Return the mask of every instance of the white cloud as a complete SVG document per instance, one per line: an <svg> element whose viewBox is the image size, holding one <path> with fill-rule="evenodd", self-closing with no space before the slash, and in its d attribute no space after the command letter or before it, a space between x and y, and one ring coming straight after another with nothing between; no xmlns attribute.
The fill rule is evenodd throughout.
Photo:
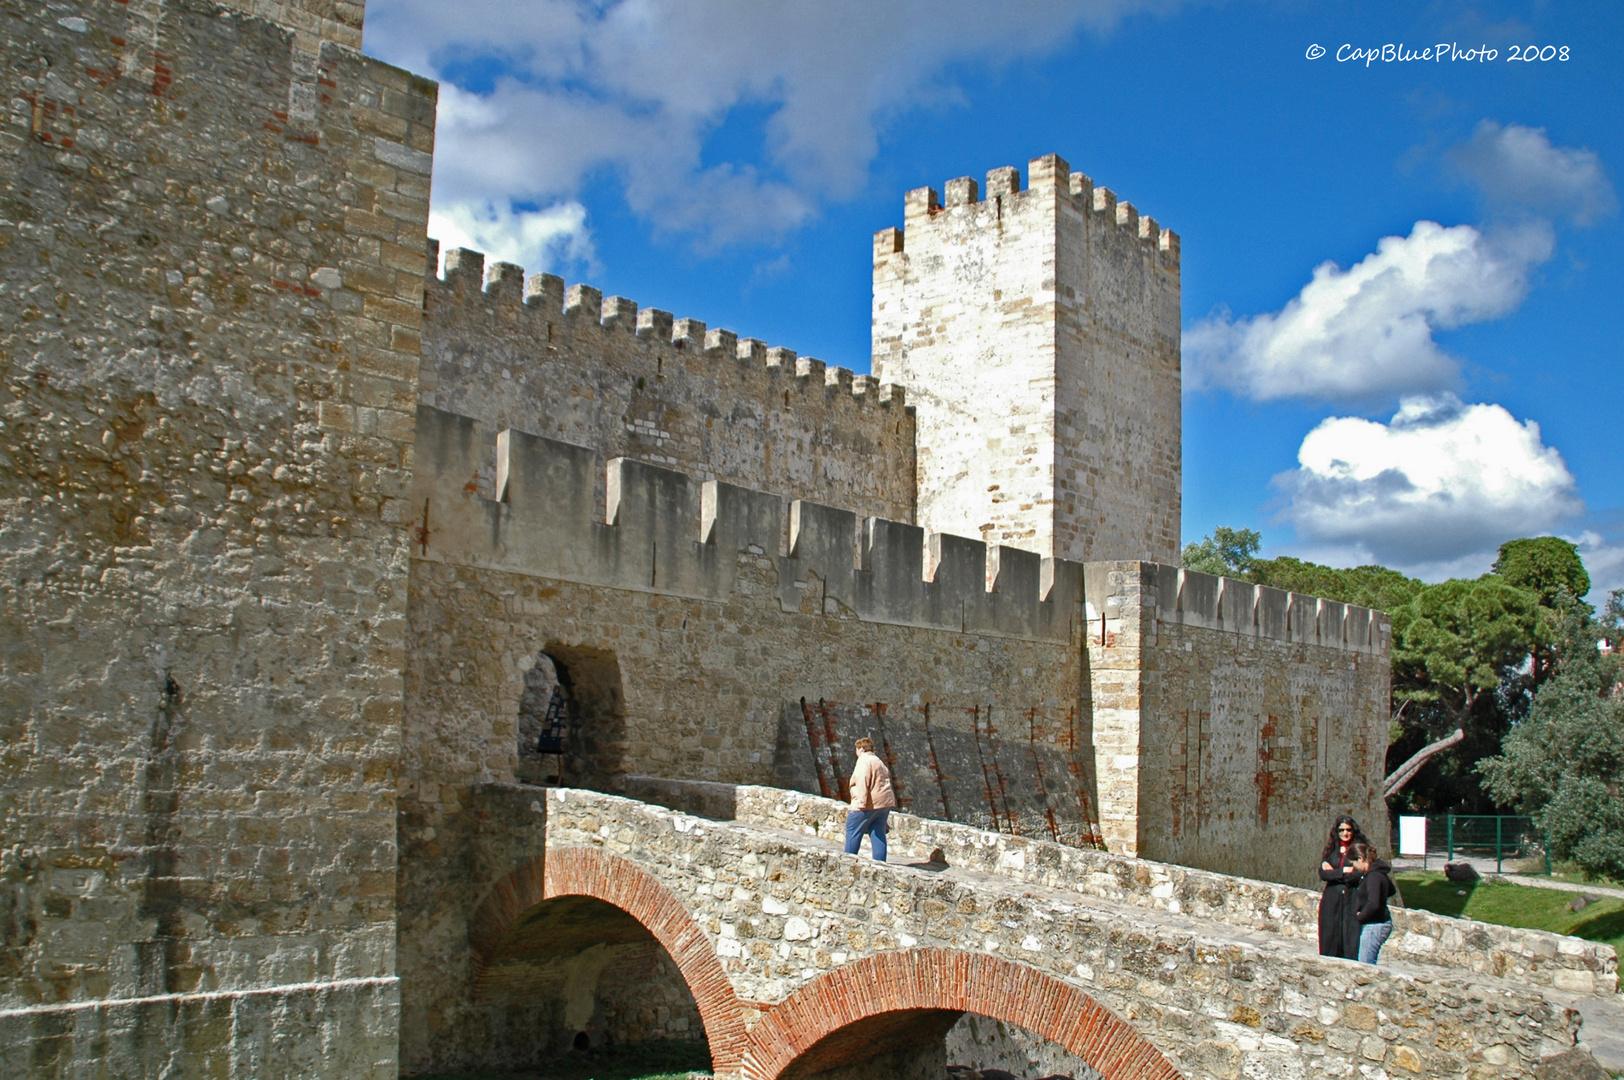
<svg viewBox="0 0 1624 1080"><path fill-rule="evenodd" d="M1499 404L1465 404L1450 394L1438 397L1405 399L1388 424L1352 417L1328 417L1306 436L1298 452L1299 469L1276 477L1275 485L1290 501L1281 516L1293 525L1301 541L1345 553L1342 562L1377 562L1431 578L1488 570L1499 544L1511 538L1539 535L1583 510L1574 480L1557 450L1543 444L1538 423L1517 420Z"/></svg>
<svg viewBox="0 0 1624 1080"><path fill-rule="evenodd" d="M1381 238L1376 251L1345 271L1329 261L1314 269L1312 280L1281 311L1239 319L1222 312L1199 323L1185 334L1184 350L1191 389L1217 385L1260 401L1291 397L1359 403L1408 394L1452 391L1459 383L1459 363L1433 340L1435 331L1498 317L1514 309L1527 293L1529 269L1550 257L1554 245L1549 227L1540 221L1486 233L1468 225L1446 226L1420 220L1408 235Z"/></svg>
<svg viewBox="0 0 1624 1080"><path fill-rule="evenodd" d="M996 63L1061 48L1078 29L1107 30L1130 11L1174 9L1181 0L1036 0L1012 6L975 0L836 0L790 4L713 0L526 0L372 0L367 9L367 50L385 60L442 78L434 189L435 206L551 205L577 199L586 183L610 174L621 182L630 208L659 229L691 235L704 245L774 237L802 225L826 199L851 196L865 184L882 128L906 109L954 100L941 74L954 63ZM717 130L740 108L764 115L764 146L707 161ZM494 63L501 72L489 93L473 94L447 79L470 64Z"/></svg>
<svg viewBox="0 0 1624 1080"><path fill-rule="evenodd" d="M471 202L460 202L437 206L429 215L428 234L440 241L442 261L446 251L463 246L486 254L488 262L507 262L538 270L556 265L561 261L590 264L594 255L586 221L586 210L579 202L567 201L536 211L514 211L510 206Z"/></svg>
<svg viewBox="0 0 1624 1080"><path fill-rule="evenodd" d="M1584 226L1617 208L1617 197L1594 150L1553 146L1543 128L1499 124L1486 118L1479 123L1471 139L1450 151L1450 161L1480 189L1490 206L1499 211L1518 210L1549 218L1566 217Z"/></svg>
<svg viewBox="0 0 1624 1080"><path fill-rule="evenodd" d="M1453 165L1480 189L1496 223L1487 227L1417 222L1408 237L1388 236L1379 241L1376 251L1346 270L1329 261L1316 268L1309 283L1279 311L1235 319L1227 310L1215 313L1188 329L1183 342L1189 389L1222 388L1259 401L1296 398L1360 405L1388 401L1405 394L1434 394L1459 389L1461 363L1436 343L1436 332L1504 316L1518 308L1527 293L1531 271L1554 254L1553 220L1563 216L1584 225L1616 207L1615 194L1593 150L1552 146L1544 130L1484 120L1470 139L1448 152Z"/></svg>

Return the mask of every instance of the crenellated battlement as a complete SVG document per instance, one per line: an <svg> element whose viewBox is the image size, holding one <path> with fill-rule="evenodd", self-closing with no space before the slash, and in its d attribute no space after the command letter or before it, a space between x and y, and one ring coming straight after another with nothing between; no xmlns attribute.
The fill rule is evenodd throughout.
<svg viewBox="0 0 1624 1080"><path fill-rule="evenodd" d="M1113 621L1152 589L1155 617L1167 623L1364 653L1387 650L1386 618L1366 609L1154 563L1075 563L804 500L785 501L778 496L618 457L608 460L591 449L510 429L496 430L474 419L423 406L418 415L416 507L426 516L416 555L458 563L619 588L725 601L737 590L740 552L776 561L782 610L800 611L804 590L815 585L823 614L849 612L866 621L1060 641L1070 640L1079 619ZM488 498L474 481L495 448L495 481Z"/></svg>
<svg viewBox="0 0 1624 1080"><path fill-rule="evenodd" d="M786 504L779 496L689 475L622 457L606 460L591 449L512 430L496 431L474 419L423 406L419 409L416 484L412 504L423 516L416 556L635 591L726 601L738 590L740 554L775 561L781 610L801 611L807 589L816 589L817 611L833 615L844 612L866 621L1065 642L1074 632L1082 586L1082 566L1004 547L990 553L981 541L928 533L918 527L799 499ZM495 446L494 498L483 497L472 482Z"/></svg>
<svg viewBox="0 0 1624 1080"><path fill-rule="evenodd" d="M496 306L533 313L542 324L561 319L577 324L594 322L604 330L630 333L638 339L697 354L713 361L731 360L760 368L767 376L787 379L785 383L803 393L813 388L849 395L858 405L871 404L889 408L906 408L906 388L839 366L830 366L820 359L799 356L793 349L774 346L721 329L710 331L702 320L674 317L672 313L654 308L641 308L636 301L620 296L604 297L600 289L582 283L567 286L560 276L545 273L526 275L523 267L499 261L486 268L484 253L459 247L446 252L443 277L433 273L439 259L439 241L429 240L427 284L436 289L436 300L443 305L462 305L466 310L484 313Z"/></svg>
<svg viewBox="0 0 1624 1080"><path fill-rule="evenodd" d="M1178 234L1161 226L1154 218L1142 215L1131 203L1120 201L1110 188L1099 187L1085 174L1072 172L1067 161L1052 153L1029 161L1027 186L1023 189L1019 170L1012 166L998 167L986 173L984 197L979 183L972 177L954 178L944 184L945 201L934 188L924 187L907 192L904 199L904 229L886 228L875 235L874 255L876 260L905 251L907 229L935 224L941 215L956 212L991 227L1001 226L1006 213L1016 212L1028 200L1058 198L1075 212L1102 222L1114 224L1130 237L1136 238L1163 260L1176 265L1181 255Z"/></svg>
<svg viewBox="0 0 1624 1080"><path fill-rule="evenodd" d="M1288 643L1311 645L1359 653L1384 655L1390 650L1390 627L1387 614L1367 608L1158 563L1088 563L1085 578L1085 612L1097 630L1102 618L1108 631L1114 630L1129 610L1143 607L1162 624L1218 631Z"/></svg>
<svg viewBox="0 0 1624 1080"><path fill-rule="evenodd" d="M446 252L443 275L435 273L439 247L431 240L426 268L421 403L477 418L497 430L509 427L592 448L606 458L622 457L789 497L850 506L866 514L911 521L915 505L915 416L904 387L690 318L685 318L549 274L534 274L463 248Z"/></svg>

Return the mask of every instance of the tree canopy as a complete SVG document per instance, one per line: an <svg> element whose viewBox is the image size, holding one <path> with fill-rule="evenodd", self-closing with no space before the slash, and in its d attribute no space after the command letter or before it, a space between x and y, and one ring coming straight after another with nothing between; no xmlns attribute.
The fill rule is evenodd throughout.
<svg viewBox="0 0 1624 1080"><path fill-rule="evenodd" d="M1526 719L1512 727L1503 740L1500 753L1478 763L1486 791L1497 802L1531 815L1556 858L1572 860L1588 874L1624 879L1624 691L1624 668L1617 653L1599 651L1598 637L1617 634L1624 594L1614 592L1606 615L1599 624L1583 610L1573 606L1563 622L1561 667L1535 696Z"/></svg>
<svg viewBox="0 0 1624 1080"><path fill-rule="evenodd" d="M1492 572L1507 583L1537 593L1542 605L1553 608L1558 606L1563 597L1580 598L1589 593L1591 582L1575 544L1556 537L1540 537L1508 541L1500 547Z"/></svg>
<svg viewBox="0 0 1624 1080"><path fill-rule="evenodd" d="M1220 526L1200 541L1187 544L1183 549L1182 562L1185 568L1216 575L1244 576L1249 569L1261 544L1261 533L1250 529L1232 529Z"/></svg>

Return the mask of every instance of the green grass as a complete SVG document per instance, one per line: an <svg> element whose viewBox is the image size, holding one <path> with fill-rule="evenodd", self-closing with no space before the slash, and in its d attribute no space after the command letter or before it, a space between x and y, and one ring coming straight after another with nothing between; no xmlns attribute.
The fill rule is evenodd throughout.
<svg viewBox="0 0 1624 1080"><path fill-rule="evenodd" d="M537 1068L507 1073L481 1072L421 1074L413 1080L683 1080L695 1074L709 1076L711 1062L704 1043L659 1040L625 1045L586 1054L572 1052Z"/></svg>
<svg viewBox="0 0 1624 1080"><path fill-rule="evenodd" d="M1576 913L1566 907L1579 893L1486 881L1464 884L1447 881L1441 873L1410 871L1393 874L1407 906L1448 916L1468 918L1499 925L1546 930L1611 944L1624 955L1624 900L1605 896Z"/></svg>

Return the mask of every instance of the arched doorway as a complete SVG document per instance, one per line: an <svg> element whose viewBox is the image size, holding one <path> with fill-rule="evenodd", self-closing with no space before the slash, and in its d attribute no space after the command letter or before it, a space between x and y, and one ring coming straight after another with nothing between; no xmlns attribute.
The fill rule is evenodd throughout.
<svg viewBox="0 0 1624 1080"><path fill-rule="evenodd" d="M1180 1074L1166 1058L1126 1022L1070 984L1031 967L988 954L924 949L883 953L847 964L806 984L778 1005L751 1030L743 1063L743 1074L751 1080L843 1080L879 1070L911 1077L910 1069L939 1070L947 1065L944 1043L968 1013L1005 1026L978 1036L990 1047L996 1034L1004 1047L1020 1048L1022 1039L1053 1043L1106 1080L1178 1080Z"/></svg>
<svg viewBox="0 0 1624 1080"><path fill-rule="evenodd" d="M705 934L674 895L643 869L620 857L592 848L561 848L524 864L493 888L470 922L470 942L477 962L476 997L492 1020L493 1042L505 1048L486 1067L527 1067L579 1048L598 1048L654 1040L689 1040L707 1047L716 1074L735 1074L743 1043L741 1006Z"/></svg>
<svg viewBox="0 0 1624 1080"><path fill-rule="evenodd" d="M552 642L542 649L526 676L518 707L518 761L514 775L522 782L612 791L614 779L626 770L626 725L622 681L617 655L606 649Z"/></svg>

